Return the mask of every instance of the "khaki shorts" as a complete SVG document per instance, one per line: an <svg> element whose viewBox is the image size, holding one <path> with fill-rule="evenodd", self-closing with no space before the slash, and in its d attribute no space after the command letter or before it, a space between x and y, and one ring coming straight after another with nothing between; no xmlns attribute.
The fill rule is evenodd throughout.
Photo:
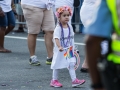
<svg viewBox="0 0 120 90"><path fill-rule="evenodd" d="M44 8L39 8L34 6L26 5L22 4L21 6L22 6L24 17L25 17L28 28L28 33L33 34L39 34L39 33L41 29L45 31L54 31L55 27L54 15L52 9L50 10L45 9L47 8L42 9Z"/></svg>

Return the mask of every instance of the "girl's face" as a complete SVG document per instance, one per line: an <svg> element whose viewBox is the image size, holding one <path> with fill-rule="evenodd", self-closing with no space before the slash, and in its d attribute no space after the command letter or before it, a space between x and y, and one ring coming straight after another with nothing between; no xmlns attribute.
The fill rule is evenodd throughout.
<svg viewBox="0 0 120 90"><path fill-rule="evenodd" d="M61 23L66 24L69 22L69 18L70 16L69 11L65 11L60 15L59 20Z"/></svg>

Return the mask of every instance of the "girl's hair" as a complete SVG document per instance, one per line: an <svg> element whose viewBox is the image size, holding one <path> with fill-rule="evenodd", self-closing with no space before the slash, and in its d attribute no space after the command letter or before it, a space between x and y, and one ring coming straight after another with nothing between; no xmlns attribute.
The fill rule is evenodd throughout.
<svg viewBox="0 0 120 90"><path fill-rule="evenodd" d="M59 7L55 14L57 18L59 18L61 14L65 11L69 11L70 17L72 15L72 11L70 7L68 6L62 6L60 7Z"/></svg>

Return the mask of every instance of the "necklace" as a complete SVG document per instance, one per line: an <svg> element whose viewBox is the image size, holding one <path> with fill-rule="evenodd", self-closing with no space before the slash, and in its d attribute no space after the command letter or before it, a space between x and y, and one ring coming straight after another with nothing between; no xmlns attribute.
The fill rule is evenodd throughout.
<svg viewBox="0 0 120 90"><path fill-rule="evenodd" d="M61 23L59 23L61 28L61 45L64 45L64 47L68 47L68 43L70 43L70 26L67 24L69 31L68 36L66 38L67 40L65 44L65 39L64 34L63 27Z"/></svg>

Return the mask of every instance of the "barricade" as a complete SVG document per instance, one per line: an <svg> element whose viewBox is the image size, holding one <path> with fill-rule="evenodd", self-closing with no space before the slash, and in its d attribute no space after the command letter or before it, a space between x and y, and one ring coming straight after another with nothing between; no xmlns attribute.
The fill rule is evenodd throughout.
<svg viewBox="0 0 120 90"><path fill-rule="evenodd" d="M16 24L26 24L25 17L24 19L23 11L20 4L18 3L15 4L16 8L17 15L16 18Z"/></svg>

